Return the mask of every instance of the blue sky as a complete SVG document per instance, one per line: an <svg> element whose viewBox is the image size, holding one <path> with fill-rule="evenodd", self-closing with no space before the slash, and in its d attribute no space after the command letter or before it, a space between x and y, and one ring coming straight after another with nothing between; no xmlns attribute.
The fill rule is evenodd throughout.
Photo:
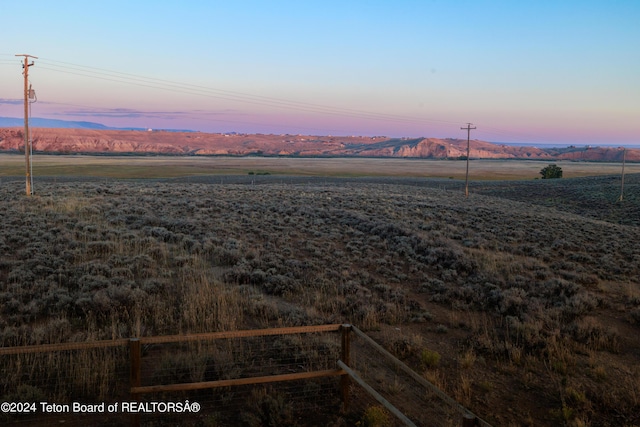
<svg viewBox="0 0 640 427"><path fill-rule="evenodd" d="M19 52L38 56L29 76L39 98L31 110L36 117L94 121L114 126L192 129L213 132L237 131L242 132L447 137L467 137L460 127L471 121L477 128L471 136L492 141L583 144L639 144L640 102L640 1L600 1L370 1L122 1L96 2L59 0L20 2L0 0L0 41L0 116L21 117L22 79Z"/></svg>

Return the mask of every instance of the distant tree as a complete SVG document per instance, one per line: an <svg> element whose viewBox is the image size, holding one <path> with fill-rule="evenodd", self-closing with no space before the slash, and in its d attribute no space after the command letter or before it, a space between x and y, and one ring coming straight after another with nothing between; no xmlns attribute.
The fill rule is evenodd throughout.
<svg viewBox="0 0 640 427"><path fill-rule="evenodd" d="M550 165L542 169L541 168L540 174L542 175L542 179L549 179L562 178L563 173L561 168L558 166L554 164L550 164Z"/></svg>

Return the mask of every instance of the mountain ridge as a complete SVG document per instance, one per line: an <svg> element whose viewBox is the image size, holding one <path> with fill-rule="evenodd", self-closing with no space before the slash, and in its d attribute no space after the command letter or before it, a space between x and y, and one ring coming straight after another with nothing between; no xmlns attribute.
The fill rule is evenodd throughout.
<svg viewBox="0 0 640 427"><path fill-rule="evenodd" d="M245 156L249 155L307 157L388 157L438 159L455 159L466 158L467 140L451 138L400 138L356 136L323 136L278 134L247 134L229 133L225 134L196 132L106 129L66 128L46 128L32 127L31 132L34 152L53 153L203 155ZM525 146L512 146L477 140L470 140L470 157L474 159L506 159L600 161L621 162L624 152L617 147L592 147L540 148ZM0 127L0 152L24 152L24 136L22 127ZM626 162L640 162L640 149L626 149Z"/></svg>
<svg viewBox="0 0 640 427"><path fill-rule="evenodd" d="M32 117L29 121L31 127L36 128L65 129L84 129L107 130L135 130L144 131L148 130L147 128L131 127L112 127L100 123L87 121L72 121L57 119L49 119L36 117ZM0 128L16 127L20 127L24 126L24 118L6 117L0 117ZM171 132L193 132L192 130L184 129L162 129Z"/></svg>

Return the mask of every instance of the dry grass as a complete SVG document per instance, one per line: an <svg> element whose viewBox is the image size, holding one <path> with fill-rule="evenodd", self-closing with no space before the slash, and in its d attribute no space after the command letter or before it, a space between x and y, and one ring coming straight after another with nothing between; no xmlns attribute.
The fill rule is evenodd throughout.
<svg viewBox="0 0 640 427"><path fill-rule="evenodd" d="M255 157L135 156L131 155L109 156L62 155L43 155L35 154L33 158L34 177L71 175L93 177L130 178L164 178L169 177L247 174L251 172L304 176L340 176L344 177L373 176L433 177L465 179L466 162L457 160L366 158L311 158ZM540 177L539 172L549 162L520 160L487 160L473 160L470 169L471 179L500 180L535 179ZM556 162L563 170L565 178L587 176L620 174L622 165L615 163L598 163L562 161ZM0 154L0 176L22 175L24 171L24 157L17 154ZM628 163L625 168L626 173L640 173L640 164Z"/></svg>

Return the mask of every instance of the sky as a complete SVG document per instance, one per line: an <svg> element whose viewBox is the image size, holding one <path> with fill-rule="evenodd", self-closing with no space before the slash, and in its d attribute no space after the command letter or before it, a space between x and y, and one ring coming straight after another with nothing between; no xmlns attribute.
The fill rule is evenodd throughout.
<svg viewBox="0 0 640 427"><path fill-rule="evenodd" d="M0 0L0 117L23 117L23 80L20 54L36 55L28 74L38 99L31 107L32 117L99 122L109 126L227 132L467 138L466 123L472 123L471 138L490 141L543 144L639 145L640 139L640 0L595 1L585 0L490 1L442 0L207 1L115 0L97 2L61 0L24 2Z"/></svg>

